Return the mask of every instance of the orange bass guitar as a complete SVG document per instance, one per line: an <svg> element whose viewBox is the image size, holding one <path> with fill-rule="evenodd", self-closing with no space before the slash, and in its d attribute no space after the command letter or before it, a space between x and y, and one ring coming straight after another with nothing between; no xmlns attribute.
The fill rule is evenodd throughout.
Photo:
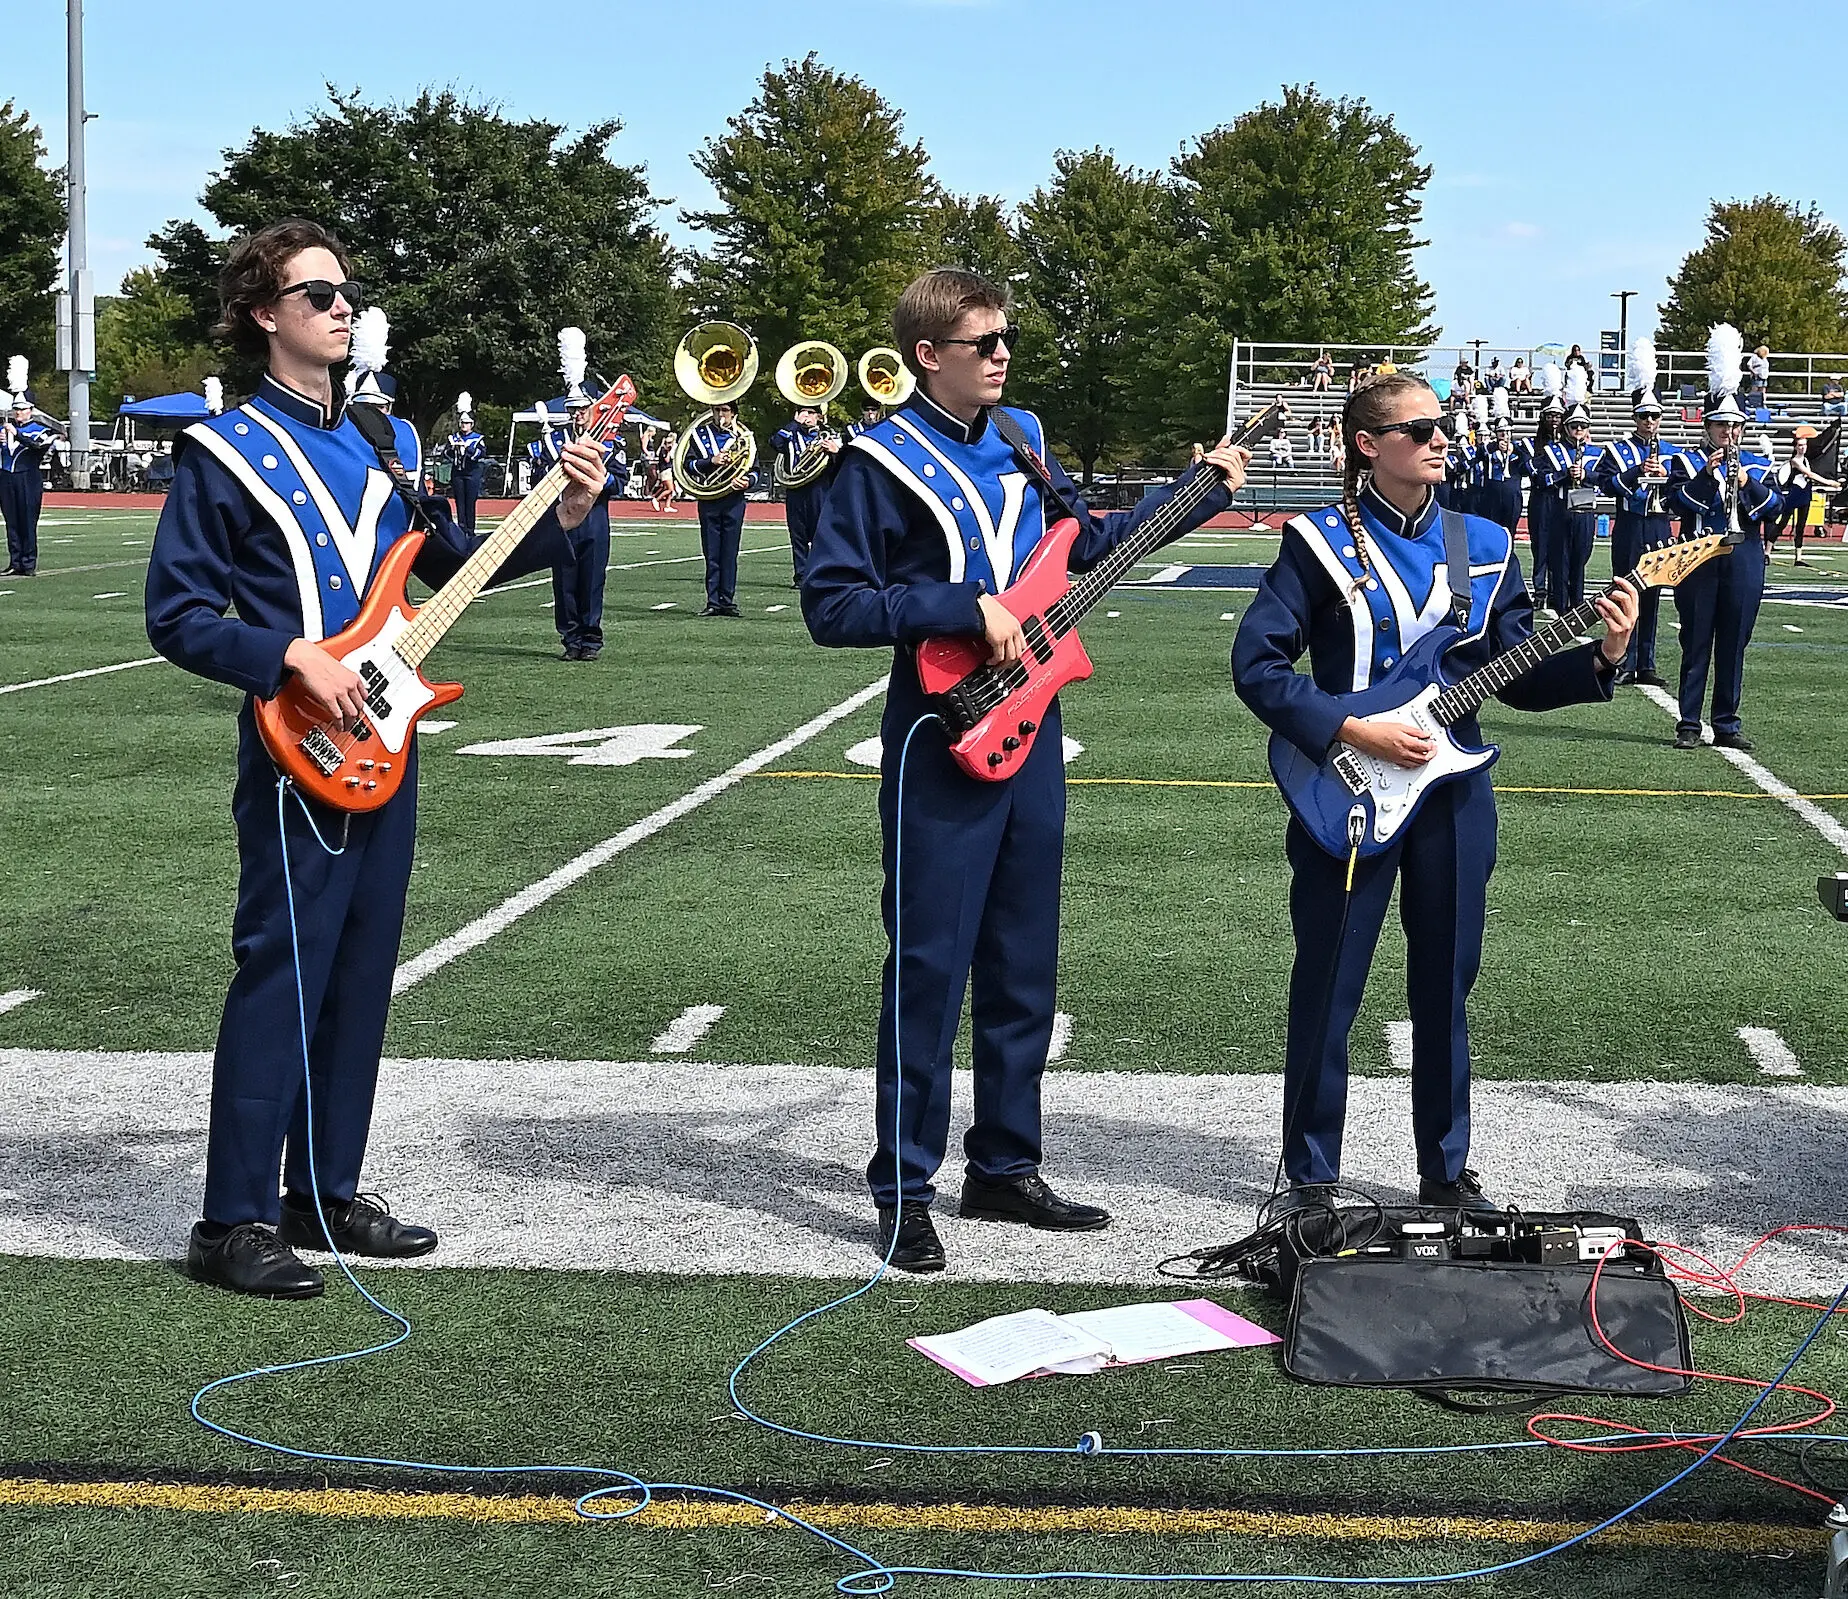
<svg viewBox="0 0 1848 1599"><path fill-rule="evenodd" d="M388 552L354 622L319 646L358 675L365 685L367 715L350 725L324 717L291 675L275 698L256 702L256 725L273 760L290 781L316 802L346 812L372 812L389 802L403 782L416 724L429 710L455 701L464 693L461 684L430 682L422 663L516 547L561 497L567 482L562 466L554 466L442 588L420 607L409 602L406 586L426 535L413 530L397 540ZM615 435L636 395L633 382L624 375L579 419L580 436L605 442Z"/></svg>

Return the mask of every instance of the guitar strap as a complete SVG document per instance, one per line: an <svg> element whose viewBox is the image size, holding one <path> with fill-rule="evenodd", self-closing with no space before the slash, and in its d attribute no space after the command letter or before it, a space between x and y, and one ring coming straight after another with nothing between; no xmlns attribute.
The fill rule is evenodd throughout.
<svg viewBox="0 0 1848 1599"><path fill-rule="evenodd" d="M1440 508L1449 584L1452 595L1451 624L1467 632L1472 606L1472 593L1466 519L1463 515L1447 508Z"/></svg>
<svg viewBox="0 0 1848 1599"><path fill-rule="evenodd" d="M1048 502L1065 518L1080 520L1078 511L1054 483L1044 462L1036 452L1014 418L998 407L991 407L987 413L990 424L1007 444Z"/></svg>
<svg viewBox="0 0 1848 1599"><path fill-rule="evenodd" d="M410 512L412 528L427 533L434 531L415 484L400 459L395 432L386 416L377 407L363 403L349 406L346 414L362 437L374 450L381 466L393 484L393 488Z"/></svg>

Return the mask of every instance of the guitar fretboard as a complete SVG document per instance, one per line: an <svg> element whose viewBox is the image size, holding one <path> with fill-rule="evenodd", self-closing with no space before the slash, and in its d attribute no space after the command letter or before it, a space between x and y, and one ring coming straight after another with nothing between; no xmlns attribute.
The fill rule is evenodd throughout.
<svg viewBox="0 0 1848 1599"><path fill-rule="evenodd" d="M420 608L418 615L396 642L397 653L412 667L419 666L490 580L493 574L558 500L567 482L561 466L554 466L436 594Z"/></svg>
<svg viewBox="0 0 1848 1599"><path fill-rule="evenodd" d="M1439 694L1432 704L1432 712L1441 723L1449 727L1478 708L1486 699L1553 656L1577 645L1584 631L1599 620L1594 599L1588 599L1555 619L1538 626L1527 640L1500 655ZM1633 571L1627 578L1641 592L1645 585L1639 574ZM1614 584L1595 598L1602 598L1614 592Z"/></svg>

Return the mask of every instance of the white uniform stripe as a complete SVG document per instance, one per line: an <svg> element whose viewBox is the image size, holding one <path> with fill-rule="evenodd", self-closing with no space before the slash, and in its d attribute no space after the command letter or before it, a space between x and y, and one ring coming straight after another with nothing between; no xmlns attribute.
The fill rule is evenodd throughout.
<svg viewBox="0 0 1848 1599"><path fill-rule="evenodd" d="M209 427L196 425L185 430L188 438L206 448L254 498L260 509L276 523L289 550L297 583L303 623L303 637L314 643L326 634L317 577L308 536L287 500L263 480L259 472L232 445Z"/></svg>
<svg viewBox="0 0 1848 1599"><path fill-rule="evenodd" d="M881 442L864 433L852 440L849 447L863 451L881 463L895 480L910 488L918 499L934 516L945 537L949 553L949 582L965 581L966 561L960 528L949 509L933 494L916 481L909 467L901 461Z"/></svg>
<svg viewBox="0 0 1848 1599"><path fill-rule="evenodd" d="M1290 519L1285 528L1296 532L1330 576L1349 609L1353 632L1354 659L1352 689L1357 692L1368 687L1371 679L1373 617L1362 592L1355 587L1355 578L1341 563L1310 516L1305 514ZM1352 537L1343 517L1339 527L1327 530L1344 538ZM1325 517L1331 513L1324 511L1317 514Z"/></svg>

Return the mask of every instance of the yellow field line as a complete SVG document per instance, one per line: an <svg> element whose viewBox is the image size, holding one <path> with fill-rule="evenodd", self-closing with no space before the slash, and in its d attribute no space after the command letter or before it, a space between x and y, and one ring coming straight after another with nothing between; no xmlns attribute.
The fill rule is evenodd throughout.
<svg viewBox="0 0 1848 1599"><path fill-rule="evenodd" d="M828 1528L1038 1535L1080 1533L1174 1536L1227 1535L1261 1538L1402 1542L1441 1540L1541 1544L1561 1541L1594 1525L1509 1518L1441 1517L1426 1518L1095 1506L1017 1508L950 1503L913 1505L798 1501L783 1506L792 1515ZM170 1510L216 1514L260 1513L382 1519L441 1519L504 1524L563 1523L579 1519L570 1496L500 1496L345 1489L281 1489L140 1482L59 1482L0 1478L0 1507ZM1624 1545L1759 1554L1812 1550L1822 1540L1820 1531L1798 1526L1716 1522L1621 1524L1606 1537ZM692 1530L765 1526L772 1518L748 1505L679 1500L655 1504L629 1521L641 1528ZM623 1502L614 1496L602 1503L602 1515L618 1510Z"/></svg>
<svg viewBox="0 0 1848 1599"><path fill-rule="evenodd" d="M1708 790L1667 790L1663 789L1504 785L1494 785L1497 794L1556 795L1588 797L1687 797L1741 799L1759 801L1779 797L1760 791ZM1159 779L1124 777L1067 777L1067 786L1111 786L1265 790L1274 789L1272 782L1257 780ZM768 770L749 774L757 779L858 780L877 781L878 772ZM1796 796L1811 801L1848 801L1848 793L1821 793Z"/></svg>

